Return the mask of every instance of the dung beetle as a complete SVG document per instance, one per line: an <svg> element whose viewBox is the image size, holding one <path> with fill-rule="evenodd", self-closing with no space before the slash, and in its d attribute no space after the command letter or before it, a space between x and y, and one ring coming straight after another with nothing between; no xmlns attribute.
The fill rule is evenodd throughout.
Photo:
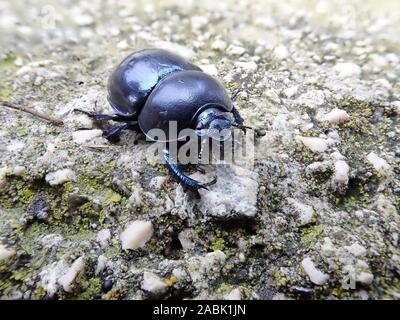
<svg viewBox="0 0 400 320"><path fill-rule="evenodd" d="M167 142L171 140L168 130L170 121L177 121L178 132L187 128L194 129L199 136L206 135L220 142L228 138L221 133L234 126L244 130L249 127L243 126L243 120L224 87L215 79L181 57L168 51L157 49L147 49L129 54L110 75L108 83L108 101L116 113L112 115L84 111L78 108L74 111L82 112L95 120L111 120L123 123L105 131L103 135L110 140L115 140L123 129L132 129L143 133L151 140L155 140L148 134L151 129L162 129L166 134ZM184 186L198 193L199 188L205 189L216 182L216 178L207 183L201 183L185 175L171 157L167 147L164 151L164 158L171 171Z"/></svg>

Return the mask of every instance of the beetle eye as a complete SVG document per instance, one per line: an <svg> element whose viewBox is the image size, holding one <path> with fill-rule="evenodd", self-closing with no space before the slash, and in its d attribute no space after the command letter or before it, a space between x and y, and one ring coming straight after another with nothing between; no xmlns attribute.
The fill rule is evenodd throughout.
<svg viewBox="0 0 400 320"><path fill-rule="evenodd" d="M231 130L229 129L225 129L221 130L211 129L210 131L209 129L208 135L213 139L219 141L225 141L231 137Z"/></svg>
<svg viewBox="0 0 400 320"><path fill-rule="evenodd" d="M199 130L195 130L195 132L197 136L202 137L208 134L208 129L197 129Z"/></svg>

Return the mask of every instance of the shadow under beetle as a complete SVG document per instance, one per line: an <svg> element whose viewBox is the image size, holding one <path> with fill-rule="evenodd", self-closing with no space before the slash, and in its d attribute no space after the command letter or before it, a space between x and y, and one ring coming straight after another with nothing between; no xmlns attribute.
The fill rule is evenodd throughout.
<svg viewBox="0 0 400 320"><path fill-rule="evenodd" d="M117 138L122 130L129 129L142 132L151 140L156 141L148 134L151 129L160 129L164 131L169 142L169 121L176 121L178 132L187 128L194 129L199 137L206 135L215 140L222 142L230 137L225 133L234 126L243 130L252 129L243 125L243 120L224 87L215 79L181 57L168 51L157 49L147 49L129 54L110 75L108 83L108 100L115 113L111 115L85 111L77 108L75 111L81 112L98 121L107 120L113 120L121 123L104 132L103 136L111 141ZM164 159L172 172L185 188L194 191L197 195L200 188L206 189L211 185L216 183L216 178L207 183L201 183L185 175L171 158L167 147L164 151Z"/></svg>

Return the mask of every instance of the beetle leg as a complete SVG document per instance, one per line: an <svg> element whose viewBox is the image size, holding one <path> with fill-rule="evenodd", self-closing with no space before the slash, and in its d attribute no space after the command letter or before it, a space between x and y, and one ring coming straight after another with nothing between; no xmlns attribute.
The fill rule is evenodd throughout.
<svg viewBox="0 0 400 320"><path fill-rule="evenodd" d="M208 190L208 188L207 187L212 185L216 183L217 179L215 176L212 181L205 183L200 183L200 182L186 176L178 167L176 163L174 163L170 157L169 152L166 148L164 151L164 158L167 164L174 176L178 178L181 183L186 187L190 188L192 190L197 193L199 189L204 189Z"/></svg>
<svg viewBox="0 0 400 320"><path fill-rule="evenodd" d="M236 108L237 107L233 107L232 111L235 121L238 125L243 125L244 121L244 120L241 116L239 112Z"/></svg>
<svg viewBox="0 0 400 320"><path fill-rule="evenodd" d="M101 121L112 120L118 122L122 122L129 121L131 117L129 116L123 116L116 114L111 115L103 114L98 114L95 112L87 111L80 109L73 109L74 112L79 112L84 114L97 121Z"/></svg>
<svg viewBox="0 0 400 320"><path fill-rule="evenodd" d="M103 132L103 137L110 141L114 141L118 140L119 137L122 130L127 129L129 125L126 123L112 127L109 129Z"/></svg>
<svg viewBox="0 0 400 320"><path fill-rule="evenodd" d="M235 101L238 95L242 90L239 88L237 88L233 93L231 97L231 100Z"/></svg>
<svg viewBox="0 0 400 320"><path fill-rule="evenodd" d="M204 165L198 163L198 164L195 165L196 170L203 174L207 173L206 172L206 168L205 170Z"/></svg>

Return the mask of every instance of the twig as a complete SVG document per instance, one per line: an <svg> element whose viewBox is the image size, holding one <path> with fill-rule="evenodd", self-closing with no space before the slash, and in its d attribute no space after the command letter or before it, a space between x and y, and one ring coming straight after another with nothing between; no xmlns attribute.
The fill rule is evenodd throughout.
<svg viewBox="0 0 400 320"><path fill-rule="evenodd" d="M106 149L111 147L112 146L101 144L98 145L94 144L82 144L83 147L91 149Z"/></svg>
<svg viewBox="0 0 400 320"><path fill-rule="evenodd" d="M61 126L63 125L63 121L59 119L52 117L37 111L31 108L24 106L16 105L12 103L5 101L0 101L0 104L6 107L16 110L22 111L31 114L56 126Z"/></svg>

